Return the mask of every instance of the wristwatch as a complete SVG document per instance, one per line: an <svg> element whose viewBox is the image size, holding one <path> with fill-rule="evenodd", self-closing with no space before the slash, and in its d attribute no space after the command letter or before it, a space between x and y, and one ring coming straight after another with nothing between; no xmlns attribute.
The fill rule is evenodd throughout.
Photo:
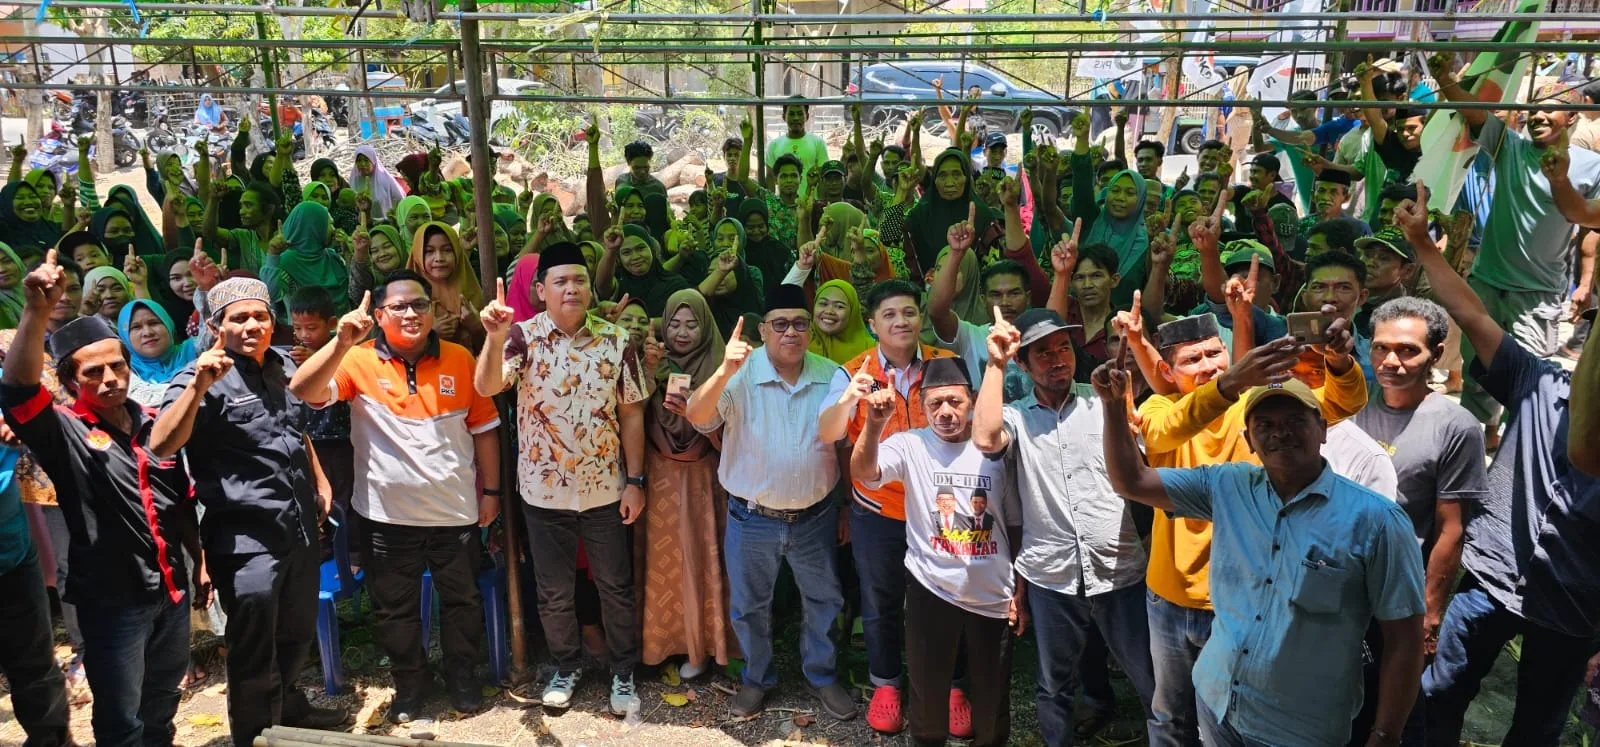
<svg viewBox="0 0 1600 747"><path fill-rule="evenodd" d="M646 486L646 476L643 474L635 476L630 476L626 478L626 484L630 486L634 486L642 488Z"/></svg>

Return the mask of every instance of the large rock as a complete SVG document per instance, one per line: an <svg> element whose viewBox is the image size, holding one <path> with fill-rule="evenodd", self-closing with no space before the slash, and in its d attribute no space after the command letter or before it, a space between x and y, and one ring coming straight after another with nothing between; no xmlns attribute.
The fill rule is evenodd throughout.
<svg viewBox="0 0 1600 747"><path fill-rule="evenodd" d="M704 177L705 161L697 154L689 154L668 166L659 173L658 178L665 184L668 189L688 184L693 184L700 187L704 186Z"/></svg>
<svg viewBox="0 0 1600 747"><path fill-rule="evenodd" d="M686 204L692 194L700 189L692 184L679 185L668 190L668 202L671 204Z"/></svg>

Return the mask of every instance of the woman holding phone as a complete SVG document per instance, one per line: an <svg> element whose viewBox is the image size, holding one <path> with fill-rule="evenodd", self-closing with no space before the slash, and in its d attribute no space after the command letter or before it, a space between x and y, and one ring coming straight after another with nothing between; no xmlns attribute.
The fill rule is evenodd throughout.
<svg viewBox="0 0 1600 747"><path fill-rule="evenodd" d="M690 394L716 372L724 356L724 343L707 300L695 289L674 292L666 302L660 325L667 356L657 371L657 383L647 409L646 508L642 522L635 525L636 575L643 595L642 661L654 666L677 654L686 657L678 672L686 680L707 672L713 659L719 666L740 655L729 618L728 589L723 571L722 542L727 514L726 495L717 479L720 434L701 434L682 416Z"/></svg>

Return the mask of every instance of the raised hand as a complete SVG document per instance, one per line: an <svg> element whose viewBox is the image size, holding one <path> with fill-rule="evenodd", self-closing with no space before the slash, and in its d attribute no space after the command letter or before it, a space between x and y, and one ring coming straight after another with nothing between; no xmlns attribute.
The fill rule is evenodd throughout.
<svg viewBox="0 0 1600 747"><path fill-rule="evenodd" d="M715 260L717 269L725 273L733 271L737 267L739 259L735 250L728 250L718 255Z"/></svg>
<svg viewBox="0 0 1600 747"><path fill-rule="evenodd" d="M1007 209L1018 206L1020 203L1022 192L1020 181L1012 177L1006 177L999 186L1001 205Z"/></svg>
<svg viewBox="0 0 1600 747"><path fill-rule="evenodd" d="M744 320L742 316L737 322L730 339L725 348L724 360L722 366L728 376L736 373L744 364L753 350L752 346L742 339Z"/></svg>
<svg viewBox="0 0 1600 747"><path fill-rule="evenodd" d="M348 346L357 344L366 338L374 325L374 320L371 313L371 291L366 291L358 307L342 316L337 325L337 335L340 343Z"/></svg>
<svg viewBox="0 0 1600 747"><path fill-rule="evenodd" d="M1125 127L1129 121L1130 117L1130 113L1127 107L1119 107L1114 117L1114 123L1120 127Z"/></svg>
<svg viewBox="0 0 1600 747"><path fill-rule="evenodd" d="M139 288L148 288L149 272L146 263L136 255L130 252L124 260L123 273L130 283Z"/></svg>
<svg viewBox="0 0 1600 747"><path fill-rule="evenodd" d="M1454 68L1453 62L1450 56L1443 52L1437 52L1427 58L1426 64L1431 77L1442 85L1453 78Z"/></svg>
<svg viewBox="0 0 1600 747"><path fill-rule="evenodd" d="M665 346L655 337L653 325L649 331L643 347L642 361L647 375L653 378L661 363L666 358L667 352Z"/></svg>
<svg viewBox="0 0 1600 747"><path fill-rule="evenodd" d="M602 317L613 324L617 324L624 309L628 306L631 299L631 295L625 292L622 297L616 303L605 309L601 313Z"/></svg>
<svg viewBox="0 0 1600 747"><path fill-rule="evenodd" d="M190 263L190 271L197 288L204 292L208 292L226 277L226 268L213 262L203 249L204 239L197 239ZM224 247L222 256L224 266L226 262L226 250Z"/></svg>
<svg viewBox="0 0 1600 747"><path fill-rule="evenodd" d="M1183 190L1188 185L1190 178L1187 165L1183 170L1175 181L1173 188L1175 192Z"/></svg>
<svg viewBox="0 0 1600 747"><path fill-rule="evenodd" d="M1150 232L1148 243L1148 251L1149 263L1151 267L1169 268L1176 251L1176 243L1171 233L1166 231Z"/></svg>
<svg viewBox="0 0 1600 747"><path fill-rule="evenodd" d="M1225 188L1220 194L1210 216L1193 222L1189 225L1190 238L1197 251L1215 253L1218 249L1221 234L1222 216L1226 206L1231 199L1231 190Z"/></svg>
<svg viewBox="0 0 1600 747"><path fill-rule="evenodd" d="M350 238L353 258L359 262L368 262L370 255L370 234L363 228L357 230Z"/></svg>
<svg viewBox="0 0 1600 747"><path fill-rule="evenodd" d="M991 365L1003 367L1012 360L1020 349L1020 331L1013 325L1003 319L999 307L995 306L993 310L993 322L990 333L987 339L987 349Z"/></svg>
<svg viewBox="0 0 1600 747"><path fill-rule="evenodd" d="M1409 199L1401 202L1394 211L1395 223L1413 244L1425 245L1432 244L1431 239L1425 243L1419 239L1425 236L1429 236L1429 215L1425 204ZM1420 177L1416 182L1419 195L1423 194L1424 186Z"/></svg>
<svg viewBox="0 0 1600 747"><path fill-rule="evenodd" d="M45 260L23 279L26 302L33 310L46 313L52 310L64 295L66 289L65 272L57 263L57 249L47 249Z"/></svg>
<svg viewBox="0 0 1600 747"><path fill-rule="evenodd" d="M753 134L754 130L752 121L748 116L740 121L739 130L741 138L747 144L752 142Z"/></svg>
<svg viewBox="0 0 1600 747"><path fill-rule="evenodd" d="M867 395L864 400L867 418L872 424L880 426L888 421L897 407L897 396L894 387L888 387Z"/></svg>
<svg viewBox="0 0 1600 747"><path fill-rule="evenodd" d="M973 226L975 219L976 203L969 202L969 211L967 220L951 226L947 233L947 240L950 250L950 261L959 262L964 253L971 249L975 238Z"/></svg>
<svg viewBox="0 0 1600 747"><path fill-rule="evenodd" d="M1226 305L1233 318L1237 319L1244 315L1253 314L1254 302L1258 285L1260 254L1251 256L1251 265L1247 280L1241 280L1236 277L1230 278L1224 287L1224 293Z"/></svg>
<svg viewBox="0 0 1600 747"><path fill-rule="evenodd" d="M602 238L602 246L607 253L613 253L619 251L622 245L624 234L619 224L613 223L606 231Z"/></svg>
<svg viewBox="0 0 1600 747"><path fill-rule="evenodd" d="M1072 134L1075 139L1087 139L1090 126L1090 119L1086 113L1080 113L1071 121L1071 130Z"/></svg>
<svg viewBox="0 0 1600 747"><path fill-rule="evenodd" d="M514 311L506 304L505 283L503 278L496 281L496 296L480 312L480 321L489 337L498 340L504 338L514 320Z"/></svg>
<svg viewBox="0 0 1600 747"><path fill-rule="evenodd" d="M369 214L372 206L372 198L370 192L366 190L362 190L356 194L356 209L363 215Z"/></svg>
<svg viewBox="0 0 1600 747"><path fill-rule="evenodd" d="M93 142L93 137L85 135L78 138L77 141L77 147L80 153L86 153L91 149Z"/></svg>
<svg viewBox="0 0 1600 747"><path fill-rule="evenodd" d="M1333 361L1351 355L1354 349L1355 342L1351 322L1347 319L1341 317L1334 320L1326 330L1324 342L1320 345L1313 345L1314 349L1320 347L1327 361ZM1338 309L1330 304L1325 304L1320 311L1326 316L1337 315Z"/></svg>
<svg viewBox="0 0 1600 747"><path fill-rule="evenodd" d="M1553 183L1567 182L1570 166L1569 135L1567 130L1562 130L1558 142L1546 148L1540 160L1540 168L1545 177ZM1419 191L1419 197L1423 194Z"/></svg>
<svg viewBox="0 0 1600 747"><path fill-rule="evenodd" d="M854 374L837 404L843 404L852 405L864 399L872 393L876 385L875 379L868 370L868 363L864 360L861 366Z"/></svg>
<svg viewBox="0 0 1600 747"><path fill-rule="evenodd" d="M1251 349L1217 379L1219 390L1231 399L1237 399L1252 387L1280 383L1292 377L1292 370L1299 359L1299 348L1293 337L1283 337Z"/></svg>
<svg viewBox="0 0 1600 747"><path fill-rule="evenodd" d="M279 232L273 236L269 243L268 250L268 255L279 255L289 247L286 238L281 234L281 227Z"/></svg>
<svg viewBox="0 0 1600 747"><path fill-rule="evenodd" d="M808 272L815 268L820 251L820 246L817 241L811 241L801 246L799 252L796 264L804 270Z"/></svg>
<svg viewBox="0 0 1600 747"><path fill-rule="evenodd" d="M1362 83L1370 83L1376 75L1377 71L1373 57L1370 53L1364 62L1359 63L1354 70L1355 77Z"/></svg>
<svg viewBox="0 0 1600 747"><path fill-rule="evenodd" d="M1082 219L1075 219L1072 232L1070 237L1065 237L1051 249L1050 262L1057 277L1065 276L1070 277L1075 268L1078 256L1078 250L1082 223Z"/></svg>
<svg viewBox="0 0 1600 747"><path fill-rule="evenodd" d="M20 160L26 157L27 154L27 150L25 142L23 138L19 136L19 142L10 149L13 160Z"/></svg>
<svg viewBox="0 0 1600 747"><path fill-rule="evenodd" d="M213 346L200 355L196 360L193 386L201 392L205 392L212 385L226 374L233 367L233 360L228 354L224 346L224 335L217 335Z"/></svg>

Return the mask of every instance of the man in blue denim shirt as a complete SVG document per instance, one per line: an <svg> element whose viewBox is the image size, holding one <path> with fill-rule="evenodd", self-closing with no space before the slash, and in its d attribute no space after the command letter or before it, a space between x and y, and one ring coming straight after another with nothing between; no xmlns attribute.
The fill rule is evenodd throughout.
<svg viewBox="0 0 1600 747"><path fill-rule="evenodd" d="M1105 405L1105 463L1117 494L1184 517L1213 521L1210 587L1216 614L1211 635L1194 669L1202 740L1215 747L1267 744L1344 745L1362 698L1362 641L1370 620L1377 619L1384 638L1377 719L1366 745L1398 745L1401 728L1415 701L1422 662L1423 567L1410 521L1396 503L1332 472L1319 453L1327 432L1318 398L1298 379L1253 388L1245 397L1246 438L1264 466L1235 463L1186 469L1152 469L1144 463L1126 424L1128 373L1113 363L1095 371L1092 382Z"/></svg>

